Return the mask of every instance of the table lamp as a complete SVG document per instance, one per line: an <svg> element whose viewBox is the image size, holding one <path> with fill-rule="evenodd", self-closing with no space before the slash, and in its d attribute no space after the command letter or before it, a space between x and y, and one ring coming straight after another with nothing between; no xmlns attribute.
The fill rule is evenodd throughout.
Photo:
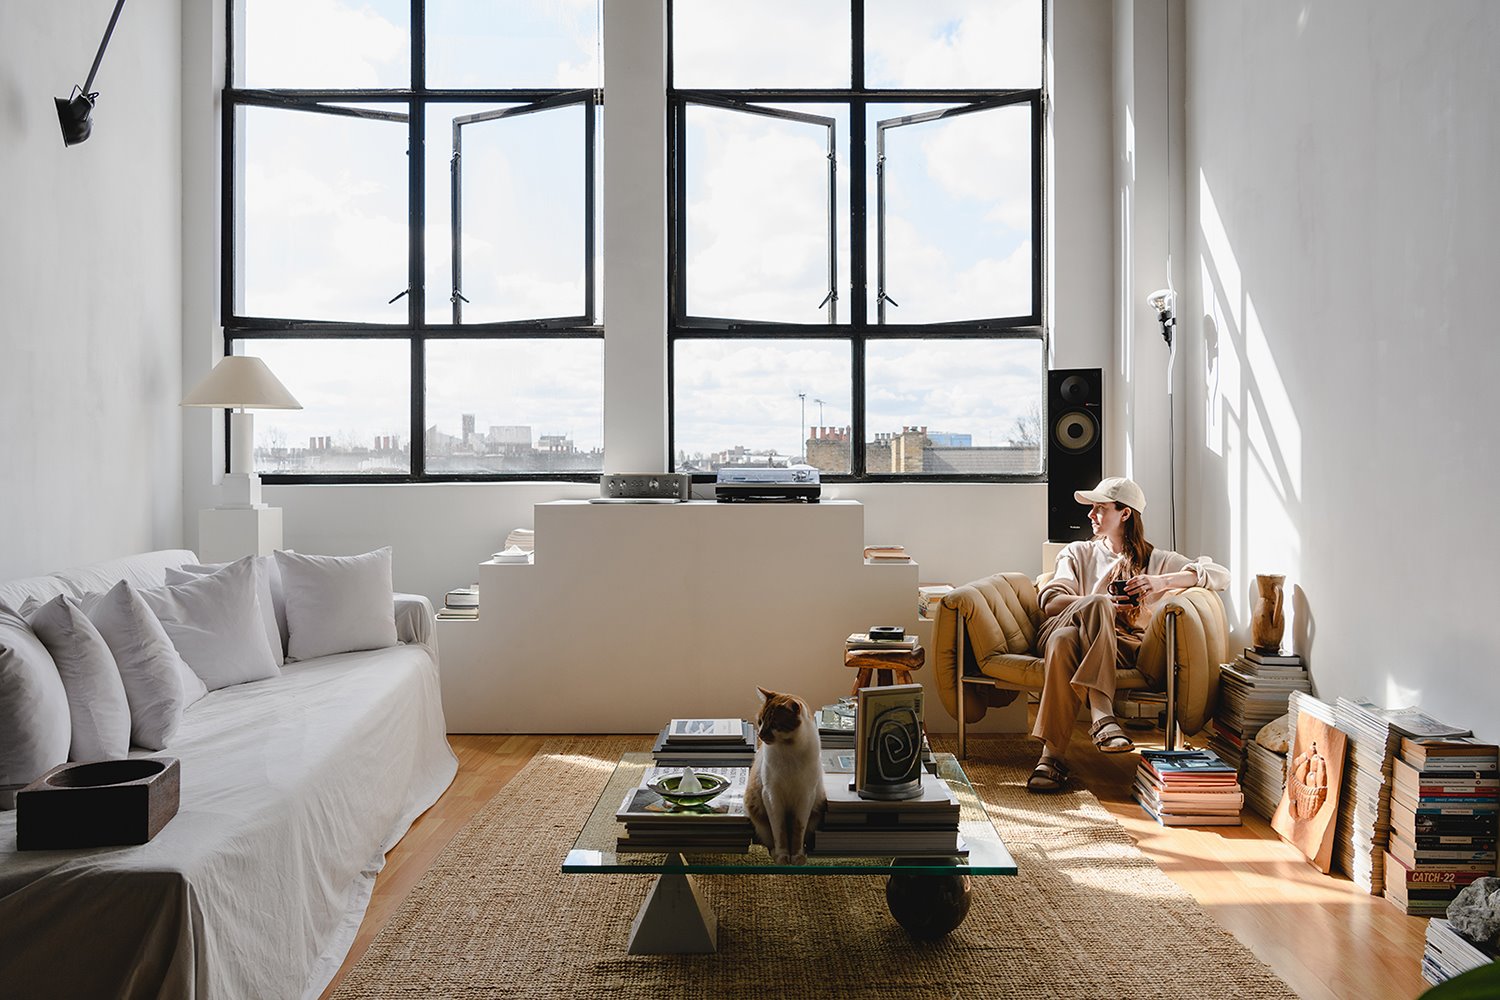
<svg viewBox="0 0 1500 1000"><path fill-rule="evenodd" d="M230 415L229 471L224 480L224 502L219 506L234 508L258 508L266 506L260 500L260 479L254 470L253 455L254 441L252 409L302 409L301 405L258 357L229 355L223 358L182 400L182 406L225 408L235 410Z"/></svg>

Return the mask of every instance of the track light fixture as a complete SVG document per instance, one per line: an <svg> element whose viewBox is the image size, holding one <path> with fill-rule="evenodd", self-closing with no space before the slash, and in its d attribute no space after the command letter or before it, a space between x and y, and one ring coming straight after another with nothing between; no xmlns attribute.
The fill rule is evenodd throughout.
<svg viewBox="0 0 1500 1000"><path fill-rule="evenodd" d="M65 146L71 146L87 140L91 133L91 116L98 94L90 90L124 3L124 0L117 0L113 12L85 83L80 87L75 84L69 98L54 98Z"/></svg>

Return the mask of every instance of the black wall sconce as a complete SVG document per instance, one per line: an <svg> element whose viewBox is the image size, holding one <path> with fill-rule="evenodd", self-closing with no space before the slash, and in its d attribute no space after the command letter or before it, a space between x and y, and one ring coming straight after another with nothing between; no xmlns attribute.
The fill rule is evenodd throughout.
<svg viewBox="0 0 1500 1000"><path fill-rule="evenodd" d="M91 115L98 93L89 92L122 9L125 0L117 0L111 17L85 83L80 87L75 85L69 99L54 98L65 145L69 146L81 143L91 135Z"/></svg>

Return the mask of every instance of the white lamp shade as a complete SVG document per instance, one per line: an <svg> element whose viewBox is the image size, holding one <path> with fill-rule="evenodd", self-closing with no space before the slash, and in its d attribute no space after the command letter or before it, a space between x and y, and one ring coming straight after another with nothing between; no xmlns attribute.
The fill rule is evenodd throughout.
<svg viewBox="0 0 1500 1000"><path fill-rule="evenodd" d="M269 409L302 409L301 405L258 357L230 355L223 358L182 400L182 406Z"/></svg>

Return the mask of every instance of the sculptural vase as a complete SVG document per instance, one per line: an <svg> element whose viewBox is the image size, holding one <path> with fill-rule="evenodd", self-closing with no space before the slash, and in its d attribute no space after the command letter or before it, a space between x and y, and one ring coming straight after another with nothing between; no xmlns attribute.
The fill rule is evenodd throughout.
<svg viewBox="0 0 1500 1000"><path fill-rule="evenodd" d="M1265 653L1279 653L1285 625L1283 610L1283 586L1285 577L1281 575L1256 575L1258 593L1254 606L1251 626L1253 646L1259 651Z"/></svg>

